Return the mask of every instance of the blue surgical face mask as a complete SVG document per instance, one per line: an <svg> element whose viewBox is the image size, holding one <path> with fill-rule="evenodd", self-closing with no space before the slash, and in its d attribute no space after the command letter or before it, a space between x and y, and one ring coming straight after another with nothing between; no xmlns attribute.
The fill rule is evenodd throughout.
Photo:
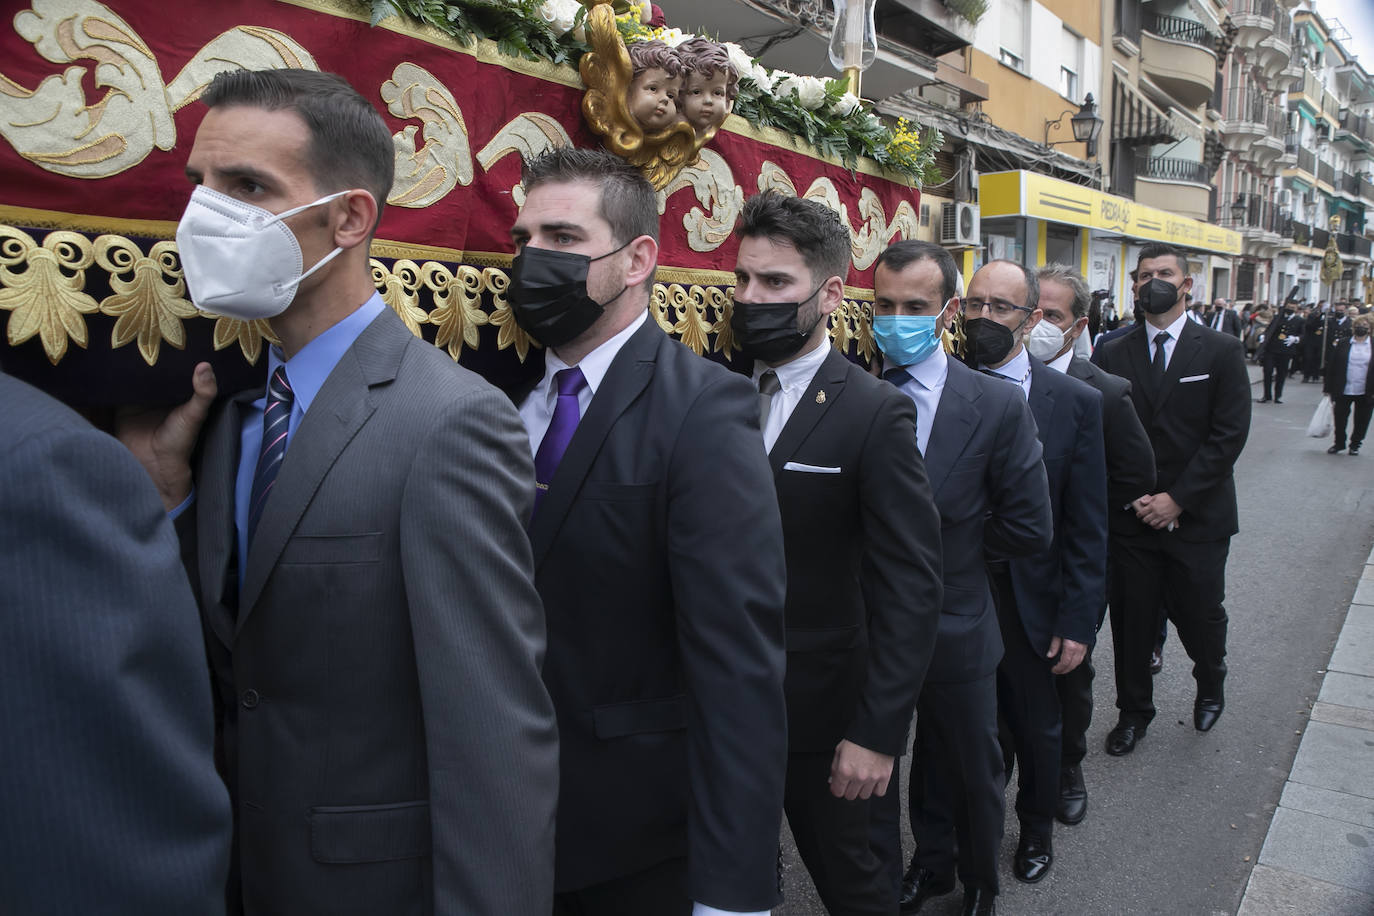
<svg viewBox="0 0 1374 916"><path fill-rule="evenodd" d="M940 344L939 314L919 316L905 315L882 315L874 317L872 323L875 342L891 366L904 367L920 363L929 357Z"/></svg>

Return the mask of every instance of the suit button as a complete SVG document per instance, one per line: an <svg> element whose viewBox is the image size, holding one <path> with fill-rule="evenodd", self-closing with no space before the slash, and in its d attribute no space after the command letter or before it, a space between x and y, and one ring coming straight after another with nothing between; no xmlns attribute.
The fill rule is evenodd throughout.
<svg viewBox="0 0 1374 916"><path fill-rule="evenodd" d="M246 709L253 709L260 703L260 695L256 690L251 688L244 691L241 698L242 706Z"/></svg>

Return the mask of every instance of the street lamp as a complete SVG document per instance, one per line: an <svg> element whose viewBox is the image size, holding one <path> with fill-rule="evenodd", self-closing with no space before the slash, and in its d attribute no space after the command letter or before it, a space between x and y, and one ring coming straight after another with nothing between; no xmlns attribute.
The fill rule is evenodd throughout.
<svg viewBox="0 0 1374 916"><path fill-rule="evenodd" d="M1238 195L1236 199L1230 206L1233 220L1236 224L1241 224L1244 220L1248 207L1243 195Z"/></svg>
<svg viewBox="0 0 1374 916"><path fill-rule="evenodd" d="M1060 143L1075 142L1084 143L1086 147L1085 151L1088 158L1096 156L1096 143L1104 122L1096 113L1096 104L1090 92L1081 107L1075 113L1073 109L1066 109L1057 119L1045 121L1045 145L1052 146ZM1063 118L1071 114L1070 123L1074 141L1064 140L1052 142L1048 140L1051 129L1061 129Z"/></svg>
<svg viewBox="0 0 1374 916"><path fill-rule="evenodd" d="M872 65L876 57L877 46L875 20L876 0L832 0L835 16L829 47L829 57L833 66L844 74L848 83L848 92L860 97L860 73Z"/></svg>

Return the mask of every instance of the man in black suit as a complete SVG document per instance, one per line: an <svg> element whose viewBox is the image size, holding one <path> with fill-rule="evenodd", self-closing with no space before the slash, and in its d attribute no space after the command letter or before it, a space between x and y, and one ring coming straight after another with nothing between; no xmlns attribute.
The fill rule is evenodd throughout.
<svg viewBox="0 0 1374 916"><path fill-rule="evenodd" d="M887 376L917 405L917 437L940 514L944 589L934 657L920 694L909 784L910 821L917 848L903 881L898 793L890 792L874 808L873 843L893 884L902 883L902 913L917 913L929 899L952 891L956 872L964 887L964 914L992 914L998 887L998 855L1003 831L1005 771L997 736L996 670L1003 648L984 557L1028 556L1050 547L1054 522L1040 446L1029 406L1014 387L987 377L946 356L940 338L959 310L958 277L953 259L945 249L927 242L901 241L880 254L875 273L875 336L888 368Z"/></svg>
<svg viewBox="0 0 1374 916"><path fill-rule="evenodd" d="M783 687L786 574L782 530L773 479L760 438L758 394L747 379L695 354L663 333L647 312L656 264L659 220L655 191L637 168L607 152L557 148L525 164L525 203L511 230L516 249L510 299L519 326L545 343L545 375L519 399L541 495L530 528L539 591L544 601L550 636L544 674L557 711L561 745L555 914L764 912L778 901L776 861L787 752Z"/></svg>
<svg viewBox="0 0 1374 916"><path fill-rule="evenodd" d="M1036 422L1054 515L1054 539L1049 549L1028 557L994 558L989 567L1006 652L998 669L998 700L1020 768L1016 808L1022 831L1013 863L1013 875L1027 884L1042 880L1052 866L1052 828L1058 804L1062 722L1055 677L1076 669L1094 641L1099 612L1105 598L1106 478L1100 393L1092 387L1050 369L1027 353L1023 344L1041 321L1036 274L1018 263L994 259L973 275L963 307L965 333L976 365L1015 384L1026 397Z"/></svg>
<svg viewBox="0 0 1374 916"><path fill-rule="evenodd" d="M1344 299L1328 305L1328 313L1324 322L1324 330L1323 369L1330 363L1332 352L1337 345L1344 340L1348 340L1352 335L1352 322L1356 312L1354 306L1348 306Z"/></svg>
<svg viewBox="0 0 1374 916"><path fill-rule="evenodd" d="M1304 329L1303 319L1296 315L1292 302L1285 302L1266 328L1261 346L1264 391L1259 403L1275 402L1281 404L1285 380L1291 361L1297 353Z"/></svg>
<svg viewBox="0 0 1374 916"><path fill-rule="evenodd" d="M897 390L861 369L828 343L828 316L842 304L851 257L850 235L833 210L817 202L766 192L747 201L736 231L739 241L731 322L744 355L756 358L754 376L761 393L763 436L776 482L787 556L787 699L789 755L784 809L800 854L830 914L892 916L896 892L869 846L869 799L887 793L895 759L902 753L919 690L934 649L941 599L939 518L917 446L914 404Z"/></svg>
<svg viewBox="0 0 1374 916"><path fill-rule="evenodd" d="M1358 454L1369 425L1374 398L1374 378L1370 377L1372 367L1370 334L1372 322L1368 316L1360 315L1351 322L1352 338L1341 342L1334 348L1327 370L1324 391L1332 400L1334 440L1327 453L1336 454L1345 449L1347 428L1352 406L1354 410L1354 426L1349 439L1349 454L1354 457Z"/></svg>
<svg viewBox="0 0 1374 916"><path fill-rule="evenodd" d="M1103 430L1106 453L1108 540L1109 556L1113 540L1135 518L1128 505L1141 496L1153 492L1155 484L1154 458L1150 442L1130 398L1130 382L1107 373L1089 361L1072 355L1072 340L1083 331L1089 299L1086 281L1075 270L1063 265L1051 265L1037 270L1043 319L1037 330L1049 324L1063 333L1064 345L1052 352L1052 336L1033 333L1029 343L1033 356L1042 359L1046 365L1087 383L1101 392L1103 403ZM1093 710L1092 683L1095 675L1090 648L1081 665L1056 679L1062 709L1063 725L1059 802L1056 817L1062 823L1072 825L1081 822L1087 812L1087 793L1080 766L1087 752L1086 737ZM1096 627L1100 629L1106 609L1105 601L1099 611ZM1049 336L1051 344L1037 343Z"/></svg>
<svg viewBox="0 0 1374 916"><path fill-rule="evenodd" d="M1208 326L1223 333L1229 333L1239 338L1242 334L1240 316L1231 308L1228 300L1224 298L1216 298L1213 303L1213 309L1207 320Z"/></svg>
<svg viewBox="0 0 1374 916"><path fill-rule="evenodd" d="M1230 538L1238 529L1233 469L1248 436L1250 421L1249 378L1240 341L1190 322L1183 316L1182 293L1190 284L1184 255L1169 246L1153 244L1143 248L1138 261L1137 294L1147 314L1146 325L1104 347L1100 367L1131 382L1131 396L1154 449L1157 491L1133 501L1136 518L1129 532L1113 539L1111 613L1114 642L1119 721L1106 740L1107 753L1118 756L1131 752L1154 716L1150 656L1158 635L1158 609L1165 606L1193 663L1198 688L1193 721L1199 732L1211 729L1224 709L1226 615L1224 607L1225 567Z"/></svg>
<svg viewBox="0 0 1374 916"><path fill-rule="evenodd" d="M228 794L214 767L212 702L203 639L174 531L145 472L121 445L39 390L0 372L0 474L0 669L6 673L6 701L0 709L0 898L7 913L104 913L135 916L225 913L224 885L231 855L231 810Z"/></svg>

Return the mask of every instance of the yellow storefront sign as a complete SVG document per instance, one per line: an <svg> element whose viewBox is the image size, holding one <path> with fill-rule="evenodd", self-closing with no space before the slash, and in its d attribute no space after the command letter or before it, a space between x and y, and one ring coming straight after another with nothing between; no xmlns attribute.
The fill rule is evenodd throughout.
<svg viewBox="0 0 1374 916"><path fill-rule="evenodd" d="M1139 204L1133 201L1047 176L1019 170L982 174L979 187L980 214L983 219L1017 216L1027 217L1110 232L1129 238L1157 241L1224 255L1241 255L1243 240L1240 233L1198 220Z"/></svg>

